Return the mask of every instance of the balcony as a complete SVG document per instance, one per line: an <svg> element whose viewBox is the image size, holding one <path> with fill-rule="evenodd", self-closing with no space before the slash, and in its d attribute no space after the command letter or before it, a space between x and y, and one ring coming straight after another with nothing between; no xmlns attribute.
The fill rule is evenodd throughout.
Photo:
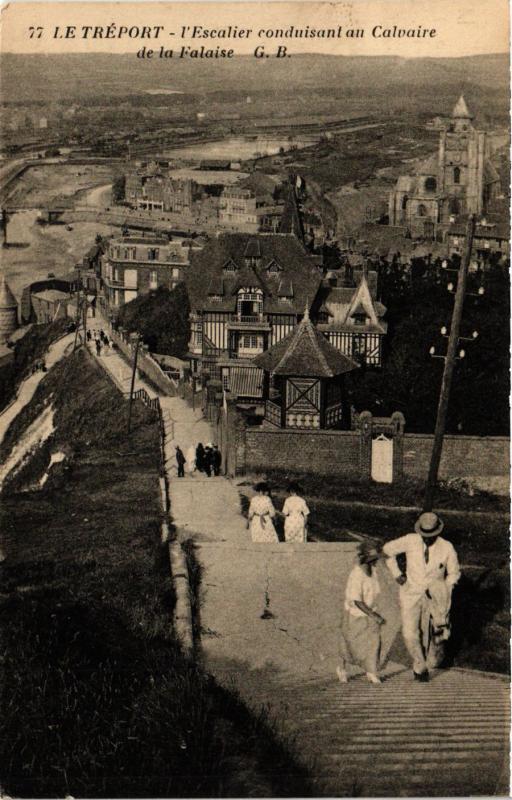
<svg viewBox="0 0 512 800"><path fill-rule="evenodd" d="M244 315L240 314L231 314L227 323L227 327L234 330L239 330L270 331L272 327L263 314Z"/></svg>
<svg viewBox="0 0 512 800"><path fill-rule="evenodd" d="M124 283L125 282L106 277L104 277L104 281L105 285L109 288L119 289L123 289L127 288Z"/></svg>

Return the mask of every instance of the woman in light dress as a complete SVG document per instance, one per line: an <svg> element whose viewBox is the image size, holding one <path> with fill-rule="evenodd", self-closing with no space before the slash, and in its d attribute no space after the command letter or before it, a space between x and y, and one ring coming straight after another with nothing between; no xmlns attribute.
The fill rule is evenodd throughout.
<svg viewBox="0 0 512 800"><path fill-rule="evenodd" d="M269 495L269 486L265 483L258 483L255 487L256 494L251 500L248 513L248 524L253 542L276 543L279 541L273 522L277 512Z"/></svg>
<svg viewBox="0 0 512 800"><path fill-rule="evenodd" d="M340 663L336 669L337 677L342 684L349 681L346 668L347 662L362 667L366 673L367 680L374 684L380 684L381 680L378 676L381 643L380 628L386 621L377 611L377 598L380 593L380 587L375 567L382 555L374 545L364 541L359 547L358 556L359 563L353 567L348 579L345 594L345 613L340 646L341 654Z"/></svg>
<svg viewBox="0 0 512 800"><path fill-rule="evenodd" d="M186 455L186 471L190 476L195 472L196 468L196 450L195 446L191 444L188 449Z"/></svg>
<svg viewBox="0 0 512 800"><path fill-rule="evenodd" d="M298 483L292 482L288 488L288 496L283 506L282 513L285 519L284 526L285 542L307 542L307 521L310 511L303 497L303 491Z"/></svg>

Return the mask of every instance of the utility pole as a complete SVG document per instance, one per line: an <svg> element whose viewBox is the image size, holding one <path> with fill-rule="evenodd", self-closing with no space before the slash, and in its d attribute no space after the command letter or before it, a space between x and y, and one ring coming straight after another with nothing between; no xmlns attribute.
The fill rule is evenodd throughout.
<svg viewBox="0 0 512 800"><path fill-rule="evenodd" d="M79 331L81 319L82 299L82 291L81 270L77 268L78 278L77 282L76 301L76 323L74 344L73 349L74 353L78 347ZM84 343L85 345L85 338Z"/></svg>
<svg viewBox="0 0 512 800"><path fill-rule="evenodd" d="M3 239L3 247L7 247L8 243L7 234L8 219L8 215L6 210L4 207L2 210L2 217Z"/></svg>
<svg viewBox="0 0 512 800"><path fill-rule="evenodd" d="M471 255L473 239L475 228L475 216L471 215L468 221L466 236L466 249L460 265L454 305L442 380L437 415L432 452L423 505L423 511L432 511L434 491L437 485L439 467L441 458L453 374L457 357L457 350L459 343L459 334L465 296L467 276Z"/></svg>
<svg viewBox="0 0 512 800"><path fill-rule="evenodd" d="M133 400L133 396L135 381L137 365L139 347L140 341L140 336L141 335L137 334L132 371L130 391L129 404L128 427L128 434L130 434L131 428L132 406Z"/></svg>

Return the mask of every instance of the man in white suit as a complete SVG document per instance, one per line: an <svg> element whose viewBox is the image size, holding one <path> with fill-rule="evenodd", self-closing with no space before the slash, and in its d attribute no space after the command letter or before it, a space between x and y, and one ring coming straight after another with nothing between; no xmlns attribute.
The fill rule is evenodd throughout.
<svg viewBox="0 0 512 800"><path fill-rule="evenodd" d="M420 515L415 525L415 533L411 533L386 543L383 548L384 553L388 558L387 565L400 586L400 602L402 621L402 630L405 643L413 662L414 679L428 683L429 675L424 645L426 628L432 618L434 641L440 642L449 638L449 615L453 587L460 578L460 569L456 552L452 544L440 536L444 524L438 515L432 512L426 512ZM402 573L395 556L405 553L406 559L406 574Z"/></svg>

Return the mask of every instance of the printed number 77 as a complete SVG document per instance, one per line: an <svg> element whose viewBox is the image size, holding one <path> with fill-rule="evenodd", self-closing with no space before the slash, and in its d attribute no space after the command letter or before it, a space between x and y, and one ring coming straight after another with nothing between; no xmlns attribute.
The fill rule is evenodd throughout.
<svg viewBox="0 0 512 800"><path fill-rule="evenodd" d="M35 38L39 39L42 38L43 28L44 27L36 27L30 26L32 27L29 27L30 34L29 38Z"/></svg>

